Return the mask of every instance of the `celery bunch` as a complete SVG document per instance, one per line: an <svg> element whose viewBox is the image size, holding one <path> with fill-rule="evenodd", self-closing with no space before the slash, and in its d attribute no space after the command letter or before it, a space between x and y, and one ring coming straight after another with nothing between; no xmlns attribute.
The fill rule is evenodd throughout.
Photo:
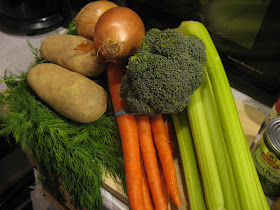
<svg viewBox="0 0 280 210"><path fill-rule="evenodd" d="M200 179L198 168L196 160L196 156L194 147L192 139L192 136L187 116L186 112L182 111L183 112L177 113L172 115L172 118L178 142L182 161L185 180L187 184L187 189L189 200L190 207L193 209L205 210L206 208L202 189Z"/></svg>
<svg viewBox="0 0 280 210"><path fill-rule="evenodd" d="M195 34L203 40L206 46L207 61L205 65L205 78L204 82L201 86L193 95L191 101L186 109L192 137L200 171L206 206L207 209L252 209L256 210L261 209L269 209L267 201L262 189L244 133L242 128L234 99L231 90L228 79L221 60L209 33L202 23L194 21L183 21L177 30L187 36L191 34ZM189 128L181 121L174 121L174 116L173 119L177 134ZM193 194L189 194L190 204L191 208L195 209L191 201ZM177 141L190 141L190 139L180 137ZM188 189L191 185L189 179L186 183ZM179 112L177 119L183 114ZM185 156L181 158L189 158Z"/></svg>

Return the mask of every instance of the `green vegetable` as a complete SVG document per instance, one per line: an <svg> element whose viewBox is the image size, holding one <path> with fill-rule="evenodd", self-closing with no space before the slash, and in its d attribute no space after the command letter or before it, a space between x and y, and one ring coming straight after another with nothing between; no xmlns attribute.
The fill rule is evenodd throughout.
<svg viewBox="0 0 280 210"><path fill-rule="evenodd" d="M201 97L206 116L206 119L211 137L211 141L213 148L217 165L223 192L225 202L225 206L227 210L233 209L231 210L236 210L240 209L240 205L236 185L233 174L233 171L231 166L228 152L225 143L221 125L218 116L218 112L209 76L206 70L205 74L205 78L204 82L200 88Z"/></svg>
<svg viewBox="0 0 280 210"><path fill-rule="evenodd" d="M200 37L204 42L206 46L207 61L205 65L207 71L209 75L218 112L218 118L221 124L225 142L233 172L241 207L241 209L269 209L266 198L263 192L247 142L239 117L231 90L229 82L219 55L211 38L207 30L202 23L191 21L186 21L181 23L177 30L188 36L194 34ZM197 99L193 98L193 102L201 103L202 99L200 98ZM211 112L210 106L206 111ZM195 120L190 118L190 122Z"/></svg>
<svg viewBox="0 0 280 210"><path fill-rule="evenodd" d="M193 94L192 99L187 108L187 112L192 133L199 166L202 179L203 187L205 195L205 199L207 207L207 209L225 209L224 197L221 183L219 175L217 163L215 157L214 149L211 141L211 137L207 120L206 115L206 111L203 106L202 100L201 87Z"/></svg>
<svg viewBox="0 0 280 210"><path fill-rule="evenodd" d="M174 125L179 147L183 167L187 190L188 199L189 201L190 209L199 209L201 210L206 209L203 193L197 162L193 141L191 132L186 112L182 111L183 112L177 113L172 115L172 118Z"/></svg>
<svg viewBox="0 0 280 210"><path fill-rule="evenodd" d="M36 162L37 169L39 173L39 180L43 187L51 193L60 202L65 202L65 193L60 191L60 185L70 194L72 204L76 207L86 207L89 209L97 209L102 207L102 197L100 189L104 181L104 175L109 176L117 182L121 183L125 192L125 176L122 151L120 138L111 102L109 101L107 112L100 118L92 123L83 124L69 120L56 113L52 108L37 96L28 84L27 79L27 71L18 76L15 76L6 71L4 81L9 89L6 89L5 94L0 94L0 110L8 104L9 112L6 114L0 114L1 127L0 136L7 136L12 135L19 144L22 149L29 154L30 158ZM106 82L98 81L106 88ZM36 59L36 62L42 62L42 59ZM34 53L39 52L35 50Z"/></svg>
<svg viewBox="0 0 280 210"><path fill-rule="evenodd" d="M205 49L205 45L198 37L193 35L187 37L173 29L167 29L163 31L156 29L150 29L147 33L139 50L135 55L130 57L128 64L126 67L126 73L122 82L120 95L127 103L131 111L140 114L152 116L163 114L172 114L182 111L188 104L194 91L202 84L204 77L204 72L203 67L206 61Z"/></svg>
<svg viewBox="0 0 280 210"><path fill-rule="evenodd" d="M204 187L204 189L209 189L209 191L205 190L205 196L207 205L209 209L223 208L235 210L240 209L238 194L235 183L227 149L225 144L221 126L218 117L218 111L215 102L209 77L206 70L204 82L196 92L195 92L191 101L187 108L187 112L188 114L196 150L198 159L199 161L201 156L206 154L208 158L199 162L200 169ZM210 168L211 171L208 174L204 173L205 169L203 168L209 168L209 165L216 165L217 167ZM225 202L222 207L219 201L214 202L218 197ZM201 144L206 144L206 150L202 151L200 150ZM209 177L209 174L214 175L218 172L219 177ZM217 184L219 180L220 184L216 187L210 183ZM221 191L216 190L221 184ZM215 200L210 196L215 194ZM214 158L209 158L214 154ZM206 136L205 133L209 133L210 134ZM213 150L213 153L210 151Z"/></svg>
<svg viewBox="0 0 280 210"><path fill-rule="evenodd" d="M34 47L29 41L30 40L27 40L28 46L29 46L34 57L35 62L34 63L32 66L33 67L38 64L42 63L46 63L47 62L43 57L40 51L40 49Z"/></svg>
<svg viewBox="0 0 280 210"><path fill-rule="evenodd" d="M74 35L78 35L77 31L75 18L73 18L71 22L70 21L69 26L66 30L65 34Z"/></svg>
<svg viewBox="0 0 280 210"><path fill-rule="evenodd" d="M220 181L221 182L222 192L221 198L224 199L224 206L228 209L236 210L240 209L240 205L239 200L232 169L230 162L221 127L213 94L211 84L208 75L206 71L204 83L200 87L194 94L193 98L187 109L194 109L190 106L198 106L197 104L203 103L203 107L200 108L204 110L205 120L198 120L200 117L189 113L190 122L192 119L196 122L192 122L193 126L199 126L203 128L205 121L207 125L202 132L208 129L209 134L210 136L209 140L213 149L214 154ZM188 142L194 140L198 144L202 143L201 139L198 139L196 134L192 140L192 138L190 129L188 123L188 119L185 112L184 113L176 114L172 115L175 126L177 137L179 143L180 151L190 150L190 146L182 145L184 144L179 142ZM207 161L214 159L208 158L199 165L201 167L207 167L212 164ZM189 178L186 181L187 189L193 185L198 184L194 181ZM199 195L194 195L188 192L188 196L190 200L190 206L191 204L192 199L196 199ZM188 163L193 161L191 157L187 157L188 162L184 164L183 158L185 154L181 152L183 166ZM205 188L210 188L207 181L204 181ZM181 133L186 132L187 134L187 130L190 134L183 137ZM200 95L201 102L195 101L198 100L197 94L201 94ZM212 198L206 195L206 199L207 203L211 203L207 200ZM203 172L205 170L201 170L202 174L202 180L205 180ZM209 156L209 149L203 152ZM217 199L216 189L215 192L210 192L210 195L215 194ZM187 172L185 172L186 179L188 176ZM197 154L198 158L202 155ZM202 110L199 114L203 114ZM196 169L189 170L191 172ZM194 189L198 189L198 187L194 187ZM199 154L200 150L197 151ZM179 118L180 114L182 116ZM215 171L213 174L217 172ZM186 154L190 155L189 153ZM197 132L193 131L195 133Z"/></svg>

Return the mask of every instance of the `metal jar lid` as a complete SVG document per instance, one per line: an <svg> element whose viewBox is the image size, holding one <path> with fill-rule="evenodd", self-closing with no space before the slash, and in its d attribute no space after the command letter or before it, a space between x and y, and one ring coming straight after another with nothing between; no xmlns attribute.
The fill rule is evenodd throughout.
<svg viewBox="0 0 280 210"><path fill-rule="evenodd" d="M270 120L267 126L266 131L266 135L268 139L268 141L273 150L279 154L280 154L280 116L275 118L274 118Z"/></svg>

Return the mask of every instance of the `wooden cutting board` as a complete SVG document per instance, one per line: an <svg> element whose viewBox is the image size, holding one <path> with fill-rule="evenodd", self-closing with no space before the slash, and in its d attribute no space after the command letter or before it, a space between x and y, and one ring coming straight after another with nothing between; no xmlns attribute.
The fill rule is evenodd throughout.
<svg viewBox="0 0 280 210"><path fill-rule="evenodd" d="M235 98L236 105L239 115L242 126L249 146L251 145L261 126L265 118L264 113L240 101ZM188 209L187 191L185 182L183 169L180 157L179 150L175 148L174 153L174 161L177 174L177 178L179 190L181 198L181 206L179 209ZM126 196L123 192L121 185L120 185L109 178L106 178L104 188L110 192L115 196L128 205L128 200ZM170 198L170 204L169 209L173 210L174 209L178 209L172 201Z"/></svg>

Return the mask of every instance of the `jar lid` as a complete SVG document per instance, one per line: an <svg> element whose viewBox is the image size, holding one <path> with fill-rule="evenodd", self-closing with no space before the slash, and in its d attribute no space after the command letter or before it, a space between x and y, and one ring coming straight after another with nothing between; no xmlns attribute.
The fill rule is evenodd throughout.
<svg viewBox="0 0 280 210"><path fill-rule="evenodd" d="M280 116L275 118L274 118L270 120L267 126L266 130L266 134L272 148L278 153L280 153Z"/></svg>

